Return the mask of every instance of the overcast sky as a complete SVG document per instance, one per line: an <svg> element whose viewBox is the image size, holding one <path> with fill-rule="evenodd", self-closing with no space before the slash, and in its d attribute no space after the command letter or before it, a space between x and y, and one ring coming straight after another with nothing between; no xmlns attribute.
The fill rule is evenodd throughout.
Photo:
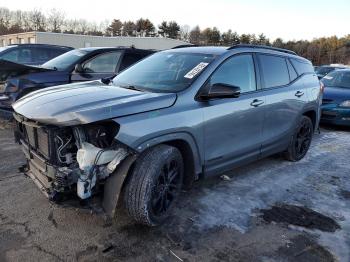
<svg viewBox="0 0 350 262"><path fill-rule="evenodd" d="M164 20L174 20L183 25L188 25L192 27L198 24L201 28L217 26L221 32L230 29L239 33L263 33L272 39L281 37L285 40L302 39L310 40L316 37L336 35L341 37L350 33L350 0L279 0L174 0L170 1L162 0L92 0L1 0L0 6L12 9L31 10L35 8L40 9L45 12L54 8L64 11L68 18L86 19L90 21L99 23L105 20L111 20L115 18L122 20L135 20L141 17L148 18L157 25Z"/></svg>

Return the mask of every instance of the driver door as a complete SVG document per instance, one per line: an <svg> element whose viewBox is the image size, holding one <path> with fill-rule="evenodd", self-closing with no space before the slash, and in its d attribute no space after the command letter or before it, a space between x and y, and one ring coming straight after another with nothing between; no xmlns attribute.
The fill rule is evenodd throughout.
<svg viewBox="0 0 350 262"><path fill-rule="evenodd" d="M226 84L240 87L241 93L238 98L232 98L216 99L205 102L204 111L204 117L205 121L204 128L205 162L205 171L206 175L214 175L228 170L231 168L252 160L258 159L260 152L262 140L262 133L264 118L264 108L265 98L257 87L257 80L254 60L252 54L240 54L227 59L212 75L206 83L211 86L217 83Z"/></svg>
<svg viewBox="0 0 350 262"><path fill-rule="evenodd" d="M119 64L121 54L120 50L115 52L111 52L100 54L81 63L82 65L82 72L77 72L73 71L71 75L71 82L87 81L92 80L100 79L113 76L116 72L117 67Z"/></svg>

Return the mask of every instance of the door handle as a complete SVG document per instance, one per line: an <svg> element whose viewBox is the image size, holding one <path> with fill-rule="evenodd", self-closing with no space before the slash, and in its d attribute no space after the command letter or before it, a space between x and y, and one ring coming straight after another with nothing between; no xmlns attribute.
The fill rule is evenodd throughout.
<svg viewBox="0 0 350 262"><path fill-rule="evenodd" d="M265 102L263 100L255 99L250 103L251 106L256 107L257 107L263 104Z"/></svg>
<svg viewBox="0 0 350 262"><path fill-rule="evenodd" d="M300 91L297 91L295 94L295 96L299 98L304 95L304 92Z"/></svg>

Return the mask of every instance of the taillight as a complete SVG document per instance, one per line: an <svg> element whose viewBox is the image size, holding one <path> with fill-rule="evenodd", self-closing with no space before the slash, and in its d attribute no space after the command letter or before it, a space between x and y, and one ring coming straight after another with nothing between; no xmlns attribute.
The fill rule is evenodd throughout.
<svg viewBox="0 0 350 262"><path fill-rule="evenodd" d="M320 80L319 84L320 82L320 92L323 93L324 91L325 86L324 85Z"/></svg>

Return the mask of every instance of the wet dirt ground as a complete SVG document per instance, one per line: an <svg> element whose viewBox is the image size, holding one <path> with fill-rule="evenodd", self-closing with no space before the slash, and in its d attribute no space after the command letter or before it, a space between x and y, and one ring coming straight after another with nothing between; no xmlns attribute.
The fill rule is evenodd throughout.
<svg viewBox="0 0 350 262"><path fill-rule="evenodd" d="M122 209L113 222L106 220L102 214L91 213L88 209L79 209L72 207L62 207L50 204L30 179L17 171L24 161L20 148L13 143L11 125L0 120L0 261L302 261L350 261L350 169L349 165L350 145L350 131L346 129L323 128L320 134L316 134L310 150L306 157L298 163L285 162L280 156L271 157L227 173L225 179L218 178L197 182L192 190L183 193L173 216L162 226L155 228L149 228L137 225L130 221Z"/></svg>

